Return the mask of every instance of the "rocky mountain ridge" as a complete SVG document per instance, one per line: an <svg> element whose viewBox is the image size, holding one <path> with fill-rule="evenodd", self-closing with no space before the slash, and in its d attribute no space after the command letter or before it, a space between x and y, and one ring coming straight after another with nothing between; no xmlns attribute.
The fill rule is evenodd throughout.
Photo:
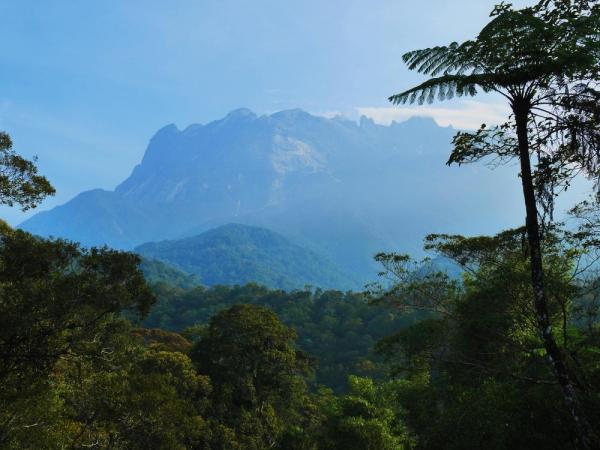
<svg viewBox="0 0 600 450"><path fill-rule="evenodd" d="M114 191L95 190L84 192L62 206L37 214L20 226L38 235L66 237L90 245L105 245L129 249L145 242L192 236L231 222L263 227L281 233L335 261L346 270L368 279L376 273L371 256L379 250L419 251L422 237L429 232L489 233L520 219L518 191L499 190L498 186L513 186L515 172L511 167L491 172L481 166L445 167L455 129L439 127L432 119L416 118L382 127L364 116L358 123L339 117L330 119L294 110L259 116L246 109L240 109L206 125L191 125L180 131L174 124L162 128L151 139L142 161ZM477 219L473 220L472 210L478 211Z"/></svg>

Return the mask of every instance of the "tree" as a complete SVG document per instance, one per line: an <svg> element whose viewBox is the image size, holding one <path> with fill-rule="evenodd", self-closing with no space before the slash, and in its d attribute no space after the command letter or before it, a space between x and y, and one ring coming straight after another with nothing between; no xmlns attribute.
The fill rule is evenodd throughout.
<svg viewBox="0 0 600 450"><path fill-rule="evenodd" d="M294 348L295 332L281 323L275 314L267 308L250 305L236 305L215 315L211 320L207 330L191 351L191 356L200 374L209 376L213 385L213 401L212 410L216 420L235 429L245 449L274 448L280 443L286 428L301 421L301 411L306 393L305 377L310 371L309 361L304 354Z"/></svg>
<svg viewBox="0 0 600 450"><path fill-rule="evenodd" d="M85 343L97 339L99 327L108 319L126 310L144 317L154 299L138 267L139 259L136 255L107 249L82 250L78 245L59 240L46 240L37 238L25 232L5 227L0 233L0 386L0 444L9 439L15 429L24 430L33 425L26 420L32 405L37 407L40 396L46 395L50 377L58 361L84 352Z"/></svg>
<svg viewBox="0 0 600 450"><path fill-rule="evenodd" d="M92 348L78 358L63 362L58 368L57 389L63 401L62 415L68 429L73 430L68 438L72 448L157 449L174 449L205 448L211 434L210 426L202 416L208 405L208 395L210 391L210 379L197 374L188 356L181 353L143 348L132 343L125 324L121 329L109 326L107 331L117 331L109 335L105 335L89 346L103 344L105 355L110 348L111 354L102 358L94 357L96 349Z"/></svg>
<svg viewBox="0 0 600 450"><path fill-rule="evenodd" d="M581 172L598 180L599 176L600 152L600 52L600 7L597 0L542 0L534 6L517 11L504 2L493 9L491 20L474 40L409 52L403 58L409 68L433 77L418 86L389 98L395 104L409 102L432 102L436 96L441 100L464 95L477 95L477 89L498 93L507 99L512 111L511 119L506 124L489 129L484 125L476 133L458 133L454 140L454 149L448 162L460 164L491 156L504 160L518 158L526 213L526 224L534 304L539 332L543 339L545 349L563 393L565 403L579 431L580 445L584 448L593 448L595 438L568 365L556 342L550 318L541 249L545 220L551 218L554 198L561 188L567 187L573 176Z"/></svg>
<svg viewBox="0 0 600 450"><path fill-rule="evenodd" d="M2 358L0 369L0 382L15 372L22 379L27 372L44 374L50 370L57 359L70 351L77 336L93 334L95 325L107 316L128 310L143 317L155 300L137 266L139 258L134 254L105 249L82 250L78 245L60 240L42 240L20 230L6 232L0 236L0 354Z"/></svg>
<svg viewBox="0 0 600 450"><path fill-rule="evenodd" d="M319 447L334 450L401 450L412 447L408 433L400 419L401 412L397 410L398 401L396 397L397 385L393 382L377 385L369 378L349 376L350 393L340 397L333 397L322 407L325 411L324 432Z"/></svg>
<svg viewBox="0 0 600 450"><path fill-rule="evenodd" d="M443 273L421 271L419 265L400 255L380 255L386 274L397 282L379 292L378 299L400 310L425 310L430 317L379 342L378 348L392 364L392 373L401 375L400 402L408 412L407 423L418 437L418 449L446 448L451 449L480 448L493 449L576 448L577 432L567 410L560 407L563 402L560 387L544 357L544 343L538 331L530 300L532 295L525 229L507 230L496 236L466 237L446 235L430 235L426 241L426 248L459 264L464 271L462 282L451 279ZM577 383L591 392L598 392L600 383L597 359L593 354L599 347L597 305L589 304L585 297L591 293L597 294L597 282L586 283L584 269L595 256L587 254L579 238L554 228L545 236L543 250L550 319L558 325L557 339L562 352L569 355L568 363L577 369ZM592 422L598 423L598 396L585 399Z"/></svg>
<svg viewBox="0 0 600 450"><path fill-rule="evenodd" d="M10 136L6 133L0 131L0 204L12 206L16 203L20 205L23 211L36 207L39 202L48 195L52 195L56 192L49 182L45 177L38 175L38 171L35 165L36 160L30 161L17 154L12 148L12 142Z"/></svg>

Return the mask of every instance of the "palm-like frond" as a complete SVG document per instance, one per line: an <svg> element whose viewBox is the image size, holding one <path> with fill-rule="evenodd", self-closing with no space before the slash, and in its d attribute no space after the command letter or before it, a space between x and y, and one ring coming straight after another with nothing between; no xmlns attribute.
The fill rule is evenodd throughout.
<svg viewBox="0 0 600 450"><path fill-rule="evenodd" d="M403 60L410 69L432 78L413 88L388 98L394 104L433 102L435 99L446 100L455 96L476 95L478 88L486 92L494 90L512 95L530 93L529 87L540 88L565 77L584 74L589 77L600 52L600 41L598 32L600 5L593 8L592 13L571 20L554 22L540 16L538 10L530 8L515 11L503 3L493 11L494 19L484 27L475 40L412 51L403 55ZM553 10L570 10L568 5L551 0Z"/></svg>
<svg viewBox="0 0 600 450"><path fill-rule="evenodd" d="M454 42L447 46L441 46L408 52L403 55L403 61L407 64L409 69L431 76L436 76L442 73L450 73L463 74L468 70L477 71L477 67L470 62L466 57L466 50L473 44L469 41L461 45Z"/></svg>
<svg viewBox="0 0 600 450"><path fill-rule="evenodd" d="M482 74L474 73L469 75L457 74L448 74L430 79L415 87L403 92L389 97L389 101L395 104L417 103L422 106L425 102L432 103L436 97L440 100L445 100L453 98L455 96L475 96L477 93L477 87L481 88L484 92L488 92L493 89L493 82L491 74Z"/></svg>
<svg viewBox="0 0 600 450"><path fill-rule="evenodd" d="M439 73L438 70L442 70L450 64L455 58L454 54L458 45L456 41L448 46L440 46L408 52L403 55L403 60L407 65L410 70L415 70L422 74L435 75Z"/></svg>

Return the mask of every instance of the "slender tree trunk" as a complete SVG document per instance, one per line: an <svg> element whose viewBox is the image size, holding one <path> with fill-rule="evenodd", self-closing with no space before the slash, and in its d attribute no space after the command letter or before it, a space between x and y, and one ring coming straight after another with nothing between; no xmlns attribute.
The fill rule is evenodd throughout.
<svg viewBox="0 0 600 450"><path fill-rule="evenodd" d="M592 429L577 394L567 368L564 357L557 344L554 336L548 310L548 305L544 287L540 231L536 198L532 176L530 159L528 135L528 118L531 107L527 99L517 99L513 104L517 130L523 192L526 209L526 227L529 245L531 272L534 303L538 326L548 357L552 365L553 371L562 390L565 403L573 419L578 435L581 448L589 450L598 448Z"/></svg>

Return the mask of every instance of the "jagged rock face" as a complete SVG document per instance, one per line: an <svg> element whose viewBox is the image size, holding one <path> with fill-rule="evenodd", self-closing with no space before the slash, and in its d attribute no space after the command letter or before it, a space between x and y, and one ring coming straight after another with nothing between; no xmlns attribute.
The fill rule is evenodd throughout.
<svg viewBox="0 0 600 450"><path fill-rule="evenodd" d="M305 182L333 182L325 154L311 143L294 136L289 128L295 124L287 115L258 117L246 110L238 110L230 114L224 119L204 126L194 125L180 132L173 124L162 129L152 138L142 163L135 168L131 176L114 191L122 198L140 205L152 205L180 218L182 227L173 224L178 233L194 225L227 217L241 217L268 207L283 205L291 194L298 196ZM321 120L297 111L294 115L311 119Z"/></svg>
<svg viewBox="0 0 600 450"><path fill-rule="evenodd" d="M131 248L145 242L193 235L219 225L232 222L263 226L278 231L318 250L355 272L372 271L371 256L378 250L414 251L420 247L422 236L429 232L490 232L519 220L521 213L513 208L519 191L498 191L498 185L514 186L514 174L503 171L491 173L481 167L447 168L445 164L454 130L437 126L431 119L412 119L404 123L381 126L364 117L358 123L339 118L329 119L313 116L298 109L259 117L247 109L233 111L223 119L204 125L193 125L180 132L173 124L163 128L151 139L143 159L130 176L112 192L98 190L83 193L66 204L35 216L22 224L22 228L44 236L53 235L81 241L86 245L106 244L121 248ZM479 217L474 222L472 210L480 211Z"/></svg>

